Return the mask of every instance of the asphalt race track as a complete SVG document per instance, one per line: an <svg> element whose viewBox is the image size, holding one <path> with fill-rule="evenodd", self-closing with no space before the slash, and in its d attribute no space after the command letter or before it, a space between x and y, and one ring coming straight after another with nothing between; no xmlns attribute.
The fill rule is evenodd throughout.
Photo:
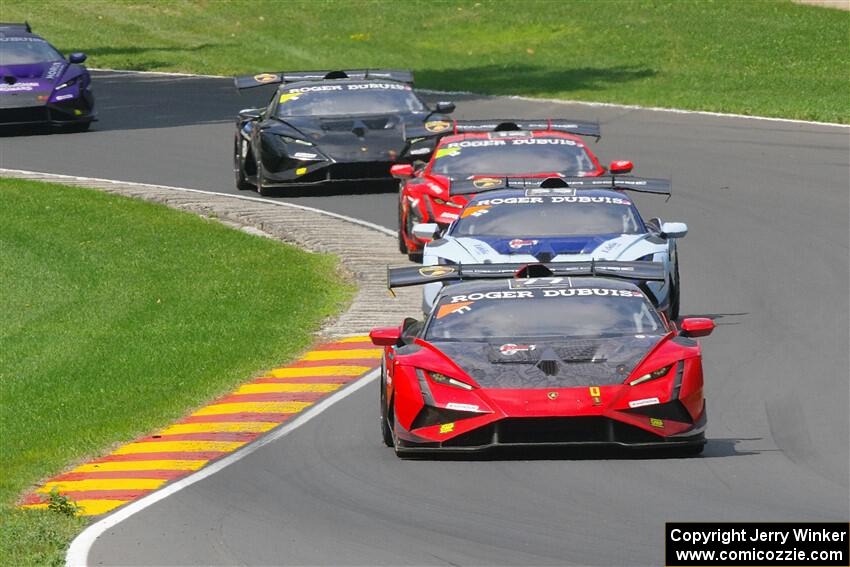
<svg viewBox="0 0 850 567"><path fill-rule="evenodd" d="M850 178L850 132L847 128L474 97L456 97L460 117L527 116L601 120L604 138L592 148L602 160L633 159L644 176L673 176L674 197L668 202L652 196L637 197L644 215L688 222L691 232L680 244L684 315L712 316L719 326L703 343L709 417L708 444L702 458L660 458L656 455L549 453L495 455L484 459L402 461L380 443L376 386L359 390L286 437L117 525L95 542L89 564L352 564L494 564L663 565L663 522L687 520L847 520L850 515L848 385ZM267 92L236 93L229 80L98 73L94 82L101 120L88 134L19 135L0 139L0 166L180 186L234 193L232 171L233 117L238 109L265 102ZM294 201L395 227L396 196L357 187L357 194L289 197Z"/></svg>

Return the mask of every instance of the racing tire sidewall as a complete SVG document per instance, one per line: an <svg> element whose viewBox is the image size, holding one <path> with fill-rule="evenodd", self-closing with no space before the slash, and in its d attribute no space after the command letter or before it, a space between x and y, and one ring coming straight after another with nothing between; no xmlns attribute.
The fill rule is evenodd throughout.
<svg viewBox="0 0 850 567"><path fill-rule="evenodd" d="M385 361L382 359L381 371L379 400L380 406L380 418L382 439L385 445L389 447L394 447L395 443L392 429L389 422L388 411L388 406L386 398L386 370Z"/></svg>
<svg viewBox="0 0 850 567"><path fill-rule="evenodd" d="M257 180L256 189L259 195L264 196L269 196L273 193L270 188L265 186L264 179L262 163L260 160L257 160Z"/></svg>
<svg viewBox="0 0 850 567"><path fill-rule="evenodd" d="M403 202L400 197L398 205L398 239L399 249L400 253L404 254L408 254L408 248L405 240L403 231L405 226L404 219Z"/></svg>
<svg viewBox="0 0 850 567"><path fill-rule="evenodd" d="M234 163L235 183L237 190L247 190L254 189L254 186L248 182L244 174L243 161L241 157L241 142L237 134L234 144Z"/></svg>

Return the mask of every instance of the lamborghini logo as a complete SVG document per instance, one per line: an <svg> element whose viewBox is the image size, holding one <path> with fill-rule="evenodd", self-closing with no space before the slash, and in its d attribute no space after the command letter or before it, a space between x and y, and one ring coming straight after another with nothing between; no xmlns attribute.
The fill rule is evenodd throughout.
<svg viewBox="0 0 850 567"><path fill-rule="evenodd" d="M267 73L256 74L253 78L257 82L263 84L273 82L278 80L279 78L277 74Z"/></svg>
<svg viewBox="0 0 850 567"><path fill-rule="evenodd" d="M555 391L547 393L547 396L549 400L555 400L557 399L559 395L558 392L553 392Z"/></svg>
<svg viewBox="0 0 850 567"><path fill-rule="evenodd" d="M436 133L443 132L447 130L451 127L451 123L447 121L430 121L425 123L425 129L430 132Z"/></svg>
<svg viewBox="0 0 850 567"><path fill-rule="evenodd" d="M455 269L451 267L447 266L428 266L419 269L420 276L429 277L440 277L449 274L454 273Z"/></svg>
<svg viewBox="0 0 850 567"><path fill-rule="evenodd" d="M498 178L479 178L473 181L474 188L483 189L488 189L500 186L503 180Z"/></svg>

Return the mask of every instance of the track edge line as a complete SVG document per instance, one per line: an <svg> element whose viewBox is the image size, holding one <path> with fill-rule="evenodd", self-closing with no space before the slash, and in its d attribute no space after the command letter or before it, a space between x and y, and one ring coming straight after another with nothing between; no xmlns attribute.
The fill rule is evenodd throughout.
<svg viewBox="0 0 850 567"><path fill-rule="evenodd" d="M342 389L307 409L288 422L273 430L256 441L245 446L188 476L167 485L163 488L133 502L89 526L72 541L66 553L65 562L66 567L87 567L89 554L93 545L104 532L137 513L175 493L212 475L255 452L266 445L284 437L322 413L334 404L371 383L378 375L381 369L374 369Z"/></svg>

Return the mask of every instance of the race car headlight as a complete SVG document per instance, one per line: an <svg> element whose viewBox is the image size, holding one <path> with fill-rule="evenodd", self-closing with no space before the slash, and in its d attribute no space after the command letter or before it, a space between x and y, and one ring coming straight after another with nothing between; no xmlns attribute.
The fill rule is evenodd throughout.
<svg viewBox="0 0 850 567"><path fill-rule="evenodd" d="M675 364L671 364L667 366L659 369L650 373L645 374L629 382L629 386L634 386L645 382L665 376L672 368Z"/></svg>
<svg viewBox="0 0 850 567"><path fill-rule="evenodd" d="M70 87L74 85L80 80L80 76L77 76L64 83L61 84L55 88L55 90L59 90L64 89Z"/></svg>
<svg viewBox="0 0 850 567"><path fill-rule="evenodd" d="M439 384L456 387L466 390L472 390L473 386L461 381L443 374L434 372L427 372L427 375L435 382Z"/></svg>
<svg viewBox="0 0 850 567"><path fill-rule="evenodd" d="M308 146L314 146L314 143L304 140L298 139L283 135L278 135L279 138L284 142L288 144L293 143Z"/></svg>
<svg viewBox="0 0 850 567"><path fill-rule="evenodd" d="M654 254L648 254L636 259L636 261L653 261L654 257Z"/></svg>
<svg viewBox="0 0 850 567"><path fill-rule="evenodd" d="M453 202L444 200L436 197L431 197L434 202L440 205L444 206L448 206L454 208L463 208L463 205L458 204Z"/></svg>

